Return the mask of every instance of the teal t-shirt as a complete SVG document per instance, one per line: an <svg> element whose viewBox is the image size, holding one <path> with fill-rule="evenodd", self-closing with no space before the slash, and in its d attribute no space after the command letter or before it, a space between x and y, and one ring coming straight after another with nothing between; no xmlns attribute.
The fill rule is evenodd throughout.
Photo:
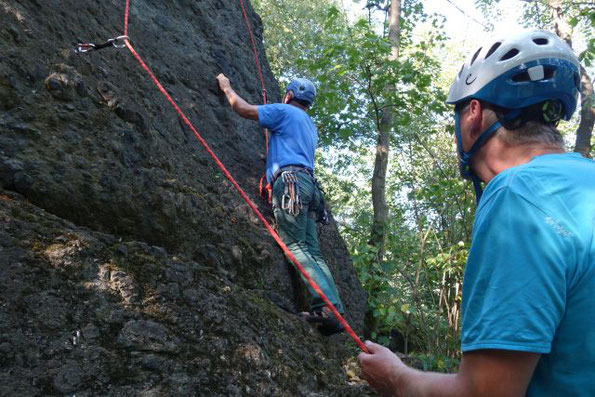
<svg viewBox="0 0 595 397"><path fill-rule="evenodd" d="M279 168L289 165L296 165L306 167L313 171L315 150L318 142L318 133L313 121L305 111L292 105L284 104L271 104L258 106L259 123L264 127L270 129L271 133L267 157L266 176L270 183L274 174Z"/></svg>
<svg viewBox="0 0 595 397"><path fill-rule="evenodd" d="M499 349L538 353L542 354L528 389L527 396L595 396L595 162L574 153L544 155L533 158L529 163L509 169L497 175L487 186L478 207L474 224L472 245L465 271L462 302L462 351L467 352L480 349Z"/></svg>

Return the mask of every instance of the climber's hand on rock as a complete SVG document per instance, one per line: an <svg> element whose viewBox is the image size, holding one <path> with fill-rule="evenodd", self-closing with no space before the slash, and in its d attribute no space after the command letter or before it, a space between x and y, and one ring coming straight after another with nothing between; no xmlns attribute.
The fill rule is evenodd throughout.
<svg viewBox="0 0 595 397"><path fill-rule="evenodd" d="M363 377L367 380L371 387L383 395L391 396L392 395L397 395L397 387L399 378L408 368L394 353L387 348L378 344L366 340L366 346L371 354L360 352L358 359L362 372Z"/></svg>
<svg viewBox="0 0 595 397"><path fill-rule="evenodd" d="M230 82L228 78L222 73L221 73L215 78L217 78L221 91L225 92L227 89L231 88Z"/></svg>

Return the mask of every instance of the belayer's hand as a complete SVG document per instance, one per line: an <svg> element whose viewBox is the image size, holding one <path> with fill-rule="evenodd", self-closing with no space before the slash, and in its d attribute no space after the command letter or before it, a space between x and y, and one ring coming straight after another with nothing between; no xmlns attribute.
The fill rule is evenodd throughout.
<svg viewBox="0 0 595 397"><path fill-rule="evenodd" d="M230 82L228 78L222 73L221 73L215 78L217 78L221 91L225 92L227 88L228 89L231 88Z"/></svg>
<svg viewBox="0 0 595 397"><path fill-rule="evenodd" d="M396 385L400 376L407 367L395 354L385 347L366 340L366 346L371 354L360 352L358 359L362 372L363 377L367 380L371 387L383 395L389 396L397 394Z"/></svg>

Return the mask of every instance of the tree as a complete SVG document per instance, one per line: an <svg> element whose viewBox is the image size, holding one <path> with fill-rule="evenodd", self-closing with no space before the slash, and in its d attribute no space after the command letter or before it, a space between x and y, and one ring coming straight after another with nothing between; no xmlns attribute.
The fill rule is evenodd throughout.
<svg viewBox="0 0 595 397"><path fill-rule="evenodd" d="M378 261L382 261L384 256L384 249L389 213L386 198L386 177L388 166L390 147L390 134L393 127L393 109L388 107L383 112L378 125L378 136L372 181L372 198L374 213L374 219L371 231L370 244L377 248ZM391 51L387 61L394 62L398 61L399 55L399 44L400 26L401 4L401 0L391 0L389 10L388 37L391 47ZM396 92L398 88L388 83L385 89L389 92Z"/></svg>
<svg viewBox="0 0 595 397"><path fill-rule="evenodd" d="M580 94L581 98L580 111L580 122L576 132L576 141L574 150L586 157L590 157L592 132L595 122L595 97L593 84L585 68L582 64L580 70L581 78L581 83ZM565 10L576 12L577 16L573 17L571 21L566 21L565 16L565 12L562 0L549 0L548 4L549 10L556 34L572 47L572 39L573 27L577 25L578 21L578 17L582 15L586 16L585 10L577 4L575 9L569 7ZM591 23L595 27L595 5L591 5L590 13Z"/></svg>

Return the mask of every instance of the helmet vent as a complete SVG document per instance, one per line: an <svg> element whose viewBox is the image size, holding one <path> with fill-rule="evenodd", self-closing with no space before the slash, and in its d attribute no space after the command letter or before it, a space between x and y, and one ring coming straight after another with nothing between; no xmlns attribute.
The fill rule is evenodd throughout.
<svg viewBox="0 0 595 397"><path fill-rule="evenodd" d="M482 49L483 48L479 48L473 56L471 61L470 64L470 65L474 65L473 64L477 58L479 54Z"/></svg>
<svg viewBox="0 0 595 397"><path fill-rule="evenodd" d="M463 65L460 70L458 74L459 78L460 78L464 69L464 66L466 65Z"/></svg>
<svg viewBox="0 0 595 397"><path fill-rule="evenodd" d="M538 45L547 45L549 42L550 41L546 38L537 38L533 39L533 42Z"/></svg>
<svg viewBox="0 0 595 397"><path fill-rule="evenodd" d="M522 82L526 82L531 81L530 77L527 71L524 71L512 77L512 81L518 83Z"/></svg>
<svg viewBox="0 0 595 397"><path fill-rule="evenodd" d="M553 67L549 67L545 66L544 69L544 80L552 79L555 75L556 69Z"/></svg>
<svg viewBox="0 0 595 397"><path fill-rule="evenodd" d="M513 48L500 58L500 61L508 60L516 56L519 52L519 50L515 48Z"/></svg>
<svg viewBox="0 0 595 397"><path fill-rule="evenodd" d="M528 82L533 80L528 72L529 71L524 71L512 77L512 81L516 83ZM543 78L539 79L541 80L547 80L552 79L555 75L555 68L545 66L543 69Z"/></svg>
<svg viewBox="0 0 595 397"><path fill-rule="evenodd" d="M487 53L484 59L486 59L492 55L500 46L501 44L500 42L496 42L496 43L492 45L492 46Z"/></svg>

